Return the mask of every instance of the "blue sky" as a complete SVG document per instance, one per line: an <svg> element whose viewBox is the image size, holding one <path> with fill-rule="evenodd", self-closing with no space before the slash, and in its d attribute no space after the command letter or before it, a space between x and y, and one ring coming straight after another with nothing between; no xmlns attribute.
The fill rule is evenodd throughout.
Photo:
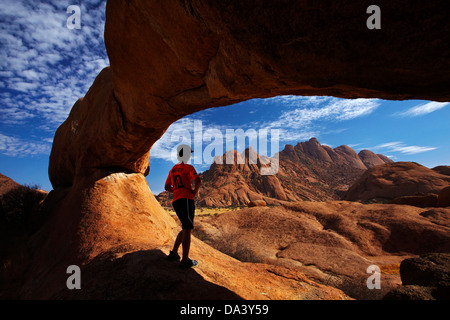
<svg viewBox="0 0 450 320"><path fill-rule="evenodd" d="M55 130L66 118L76 100L85 94L96 76L109 62L104 46L103 37L105 1L31 1L1 0L0 5L0 172L23 184L38 184L45 190L52 190L47 174L48 159ZM194 124L202 124L203 131L197 143L204 151L214 140L208 141L212 133L221 133L224 137L227 130L280 130L279 148L315 137L322 143L334 147L345 144L358 151L366 149L389 156L395 161L415 161L425 166L450 165L450 104L416 100L402 101L389 101L377 99L363 99L349 100L330 97L307 97L284 96L267 99L254 99L231 106L209 109L193 114L174 123L152 149L150 162L151 170L147 179L154 194L162 191L164 181L168 171L173 164L170 153L180 141L171 141L180 133L190 132L194 144ZM81 29L68 29L66 23L70 14L66 12L68 5L79 5L81 9ZM196 152L192 160L198 171L206 170L209 166L202 157L205 153Z"/></svg>

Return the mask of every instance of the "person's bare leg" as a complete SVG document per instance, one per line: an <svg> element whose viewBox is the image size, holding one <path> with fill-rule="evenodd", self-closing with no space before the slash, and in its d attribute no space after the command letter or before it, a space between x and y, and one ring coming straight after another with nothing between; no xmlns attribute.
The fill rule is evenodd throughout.
<svg viewBox="0 0 450 320"><path fill-rule="evenodd" d="M178 234L174 244L172 252L173 251L174 253L178 253L179 246L181 245L183 236L183 230L181 230Z"/></svg>
<svg viewBox="0 0 450 320"><path fill-rule="evenodd" d="M182 261L187 261L187 260L189 256L190 247L191 239L191 230L189 229L186 229L182 230L183 235L182 236L182 240L183 256Z"/></svg>

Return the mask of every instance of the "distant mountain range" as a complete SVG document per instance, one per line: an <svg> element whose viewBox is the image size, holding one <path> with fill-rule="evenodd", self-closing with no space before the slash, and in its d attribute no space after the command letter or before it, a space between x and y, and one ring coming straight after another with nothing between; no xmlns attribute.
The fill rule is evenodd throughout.
<svg viewBox="0 0 450 320"><path fill-rule="evenodd" d="M394 162L387 157L364 149L357 154L353 149L345 145L334 148L320 144L316 138L312 138L308 141L301 142L294 146L288 144L279 154L279 169L277 175L260 175L261 166L267 165L270 159L265 156L259 156L252 147L248 148L241 154L235 150L228 151L223 156L223 164L212 163L210 169L200 174L203 183L196 201L198 206L218 207L235 206L243 206L254 200L264 200L269 204L274 204L286 201L313 200L320 201L340 199L348 189L367 169L377 165ZM157 196L158 201L164 206L171 206L171 195L164 191ZM225 160L228 155L233 157L235 163L229 164ZM250 158L256 159L256 164L249 163Z"/></svg>

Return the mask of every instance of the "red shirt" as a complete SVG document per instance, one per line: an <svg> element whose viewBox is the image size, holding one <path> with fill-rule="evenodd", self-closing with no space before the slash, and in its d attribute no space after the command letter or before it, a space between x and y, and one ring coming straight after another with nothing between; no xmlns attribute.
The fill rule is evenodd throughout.
<svg viewBox="0 0 450 320"><path fill-rule="evenodd" d="M198 176L198 175L194 167L191 165L182 162L177 164L171 169L167 178L165 184L173 186L173 201L182 198L194 200L194 196L191 184L191 180L195 180Z"/></svg>

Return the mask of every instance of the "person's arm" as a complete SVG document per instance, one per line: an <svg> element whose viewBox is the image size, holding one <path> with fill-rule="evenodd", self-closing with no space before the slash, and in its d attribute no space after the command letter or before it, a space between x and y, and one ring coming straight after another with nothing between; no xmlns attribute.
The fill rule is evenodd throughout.
<svg viewBox="0 0 450 320"><path fill-rule="evenodd" d="M195 195L193 196L197 195L198 192L200 188L201 184L201 179L197 176L195 180L194 179L195 186L193 191L191 192Z"/></svg>
<svg viewBox="0 0 450 320"><path fill-rule="evenodd" d="M172 185L168 184L165 184L165 190L169 192L173 193L173 189Z"/></svg>
<svg viewBox="0 0 450 320"><path fill-rule="evenodd" d="M170 174L170 172L166 180L165 185L165 190L169 192L173 193L173 187L171 182L172 180Z"/></svg>

